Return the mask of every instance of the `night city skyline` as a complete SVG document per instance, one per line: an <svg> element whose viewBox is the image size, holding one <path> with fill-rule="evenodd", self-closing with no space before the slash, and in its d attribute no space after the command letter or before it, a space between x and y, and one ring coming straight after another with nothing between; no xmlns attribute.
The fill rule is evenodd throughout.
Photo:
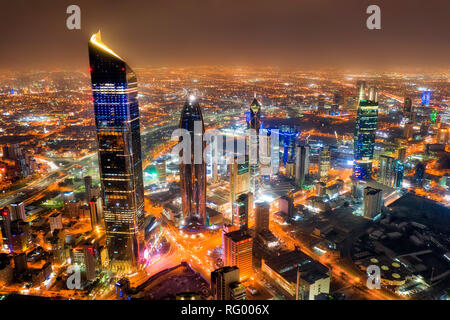
<svg viewBox="0 0 450 320"><path fill-rule="evenodd" d="M238 314L279 317L283 309L296 313L305 300L326 300L338 305L342 300L450 300L450 76L448 30L449 1L404 1L374 4L366 1L253 1L233 5L221 0L173 1L133 1L126 3L121 1L33 2L20 1L4 4L7 14L21 10L22 16L6 15L2 22L11 27L0 31L6 45L0 56L0 118L0 301L61 300L126 300L125 304L165 300L175 304L148 304L143 308L167 311L167 318L188 316L231 317ZM368 7L381 12L371 23ZM81 29L72 28L76 24L69 16L80 17Z"/></svg>

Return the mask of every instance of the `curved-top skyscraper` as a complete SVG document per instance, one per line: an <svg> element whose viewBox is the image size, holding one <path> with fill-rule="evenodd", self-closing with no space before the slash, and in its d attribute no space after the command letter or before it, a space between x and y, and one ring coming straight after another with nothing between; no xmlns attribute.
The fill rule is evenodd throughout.
<svg viewBox="0 0 450 320"><path fill-rule="evenodd" d="M205 148L205 144L203 140L203 136L205 131L201 109L199 103L194 97L190 97L185 103L181 113L180 128L188 130L191 137L190 145L191 151L191 156L190 163L184 163L180 162L180 181L183 217L186 223L198 222L203 225L208 225L208 218L206 212L206 164L203 158L199 161L195 159L194 154L195 154L194 145L197 145L198 150L196 150L197 154L203 157L203 151ZM184 156L181 152L181 158ZM181 137L180 142L183 141Z"/></svg>
<svg viewBox="0 0 450 320"><path fill-rule="evenodd" d="M134 72L118 55L101 42L100 32L91 37L89 44L89 52L90 68L98 147L98 158L101 184L104 202L104 215L109 258L112 271L128 271L135 270L139 263L138 233L144 217L144 197L142 163L139 113L137 91L137 80Z"/></svg>

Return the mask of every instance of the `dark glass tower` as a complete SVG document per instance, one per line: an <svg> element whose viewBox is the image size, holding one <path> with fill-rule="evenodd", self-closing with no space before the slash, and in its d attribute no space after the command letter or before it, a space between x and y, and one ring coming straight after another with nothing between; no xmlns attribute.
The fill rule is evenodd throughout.
<svg viewBox="0 0 450 320"><path fill-rule="evenodd" d="M139 113L137 91L137 80L133 71L121 58L101 42L100 32L91 37L89 44L89 54L91 78L97 135L99 168L104 202L104 214L108 252L112 271L130 271L136 269L139 264L138 234L144 218L144 197L142 163Z"/></svg>
<svg viewBox="0 0 450 320"><path fill-rule="evenodd" d="M199 103L191 96L182 109L180 123L180 128L190 131L191 141L190 145L191 149L191 159L190 163L184 163L180 162L180 181L183 217L186 223L196 222L204 225L208 225L208 218L206 214L206 163L202 158L201 163L194 163L200 161L194 161L194 144L197 144L201 149L196 152L203 157L203 151L205 148L205 144L203 140L204 130L204 123ZM181 151L180 158L184 157ZM196 125L199 127L194 131ZM183 141L181 137L180 142Z"/></svg>
<svg viewBox="0 0 450 320"><path fill-rule="evenodd" d="M354 134L354 159L355 161L353 169L354 177L358 179L366 179L370 178L372 171L372 163L374 150L376 129L377 129L378 104L375 90L372 90L370 96L371 100L364 99L359 101Z"/></svg>
<svg viewBox="0 0 450 320"><path fill-rule="evenodd" d="M252 193L256 195L257 193L258 170L259 158L259 132L261 128L261 105L255 97L250 106L249 112L247 114L247 128L256 130L256 137L253 141L250 137L248 140L248 148L247 146L248 153L251 158L256 156L256 163L250 163L250 189ZM250 151L252 143L256 143L256 149L254 146L252 149L257 155L250 156Z"/></svg>

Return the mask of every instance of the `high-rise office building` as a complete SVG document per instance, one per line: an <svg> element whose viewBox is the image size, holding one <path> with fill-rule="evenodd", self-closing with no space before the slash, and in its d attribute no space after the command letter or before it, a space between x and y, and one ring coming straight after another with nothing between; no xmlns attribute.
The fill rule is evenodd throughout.
<svg viewBox="0 0 450 320"><path fill-rule="evenodd" d="M248 194L244 193L237 198L235 206L235 210L233 213L232 218L232 222L236 227L236 228L244 230L248 229L249 213L249 199Z"/></svg>
<svg viewBox="0 0 450 320"><path fill-rule="evenodd" d="M240 281L248 279L253 276L252 261L252 254L253 240L251 236L245 231L241 230L237 230L228 233L224 235L225 242L223 243L224 261L224 266L237 266L240 270Z"/></svg>
<svg viewBox="0 0 450 320"><path fill-rule="evenodd" d="M12 220L11 215L8 209L6 207L0 210L0 224L2 239L2 243L5 244L9 244L11 240L12 235L11 230L11 224Z"/></svg>
<svg viewBox="0 0 450 320"><path fill-rule="evenodd" d="M25 206L23 202L19 202L21 203L14 203L10 204L10 208L11 216L12 220L17 220L19 219L23 221L26 221L26 217Z"/></svg>
<svg viewBox="0 0 450 320"><path fill-rule="evenodd" d="M424 90L422 93L421 101L423 106L429 106L431 97L431 91L429 90Z"/></svg>
<svg viewBox="0 0 450 320"><path fill-rule="evenodd" d="M393 187L396 188L401 188L403 184L404 169L404 165L402 161L398 160L397 160L395 164L394 172Z"/></svg>
<svg viewBox="0 0 450 320"><path fill-rule="evenodd" d="M99 197L93 197L89 202L89 208L90 218L92 230L95 230L97 226L102 227L104 227L104 223L103 208L102 199Z"/></svg>
<svg viewBox="0 0 450 320"><path fill-rule="evenodd" d="M72 249L72 254L74 263L80 267L83 273L86 278L86 280L91 281L95 279L96 273L96 263L97 265L95 254L96 256L96 249L94 245L87 243L83 243Z"/></svg>
<svg viewBox="0 0 450 320"><path fill-rule="evenodd" d="M139 257L138 236L144 217L144 196L141 145L139 112L136 75L126 62L103 43L99 32L91 37L89 44L89 58L97 134L99 166L104 203L104 214L107 244L111 269L127 271L135 269L139 264Z"/></svg>
<svg viewBox="0 0 450 320"><path fill-rule="evenodd" d="M364 99L360 100L358 108L354 134L354 158L353 175L358 179L364 180L370 178L372 171L372 164L375 141L375 135L377 127L378 109L378 105L376 93L375 89L370 89L370 97L375 100L368 100Z"/></svg>
<svg viewBox="0 0 450 320"><path fill-rule="evenodd" d="M393 182L394 173L394 169L396 161L396 159L392 157L385 155L381 155L379 158L379 165L377 177L377 181L382 184L384 185L391 186Z"/></svg>
<svg viewBox="0 0 450 320"><path fill-rule="evenodd" d="M250 192L250 170L247 156L244 163L238 165L237 156L231 161L233 162L229 165L230 173L230 194L231 208L234 215L236 204L237 198L242 194Z"/></svg>
<svg viewBox="0 0 450 320"><path fill-rule="evenodd" d="M246 120L248 129L254 129L257 136L251 137L247 140L248 148L248 154L250 157L249 172L250 170L250 191L256 194L257 190L258 175L259 157L259 134L261 127L261 105L258 101L255 96L250 106L250 109Z"/></svg>
<svg viewBox="0 0 450 320"><path fill-rule="evenodd" d="M214 300L241 300L245 299L245 287L244 290L244 294L238 294L238 287L243 285L240 283L239 268L236 266L226 266L215 270L211 274L211 293Z"/></svg>
<svg viewBox="0 0 450 320"><path fill-rule="evenodd" d="M248 200L248 213L249 219L254 217L254 211L255 201L254 196L252 192L248 192L247 194Z"/></svg>
<svg viewBox="0 0 450 320"><path fill-rule="evenodd" d="M255 233L259 233L264 230L269 230L270 211L270 207L269 203L265 202L259 202L255 203Z"/></svg>
<svg viewBox="0 0 450 320"><path fill-rule="evenodd" d="M328 180L329 173L330 167L331 154L329 146L324 146L320 152L319 161L319 175L320 181L324 182Z"/></svg>
<svg viewBox="0 0 450 320"><path fill-rule="evenodd" d="M11 237L8 245L11 251L18 253L19 252L26 252L30 243L31 238L30 235L30 224L19 219L16 220L11 222Z"/></svg>
<svg viewBox="0 0 450 320"><path fill-rule="evenodd" d="M281 196L279 199L279 209L280 213L289 217L292 217L294 213L294 205L293 198L289 196Z"/></svg>
<svg viewBox="0 0 450 320"><path fill-rule="evenodd" d="M299 132L296 127L286 125L282 125L279 133L280 137L280 142L282 143L283 147L283 163L286 167L287 162L290 161L294 161L296 143Z"/></svg>
<svg viewBox="0 0 450 320"><path fill-rule="evenodd" d="M276 150L276 138L280 138L274 134L272 136L272 132L265 129L261 129L258 137L258 148L259 152L258 157L259 175L262 180L278 173L277 169L278 163L278 159L277 155L279 150ZM278 146L279 149L279 143Z"/></svg>
<svg viewBox="0 0 450 320"><path fill-rule="evenodd" d="M399 160L389 156L381 155L379 159L379 165L377 181L382 184L390 187L397 188L402 187L403 175L404 167L403 162Z"/></svg>
<svg viewBox="0 0 450 320"><path fill-rule="evenodd" d="M183 219L188 223L196 222L204 225L208 225L208 218L206 212L206 164L203 158L203 151L205 148L205 143L203 137L205 131L202 113L200 106L195 97L191 96L185 103L181 113L180 128L187 130L190 134L190 163L185 163L180 160L180 181ZM194 151L194 145L197 145L201 150ZM201 157L201 159L196 159L195 153ZM181 152L180 159L183 159L183 152ZM182 137L179 142L183 141Z"/></svg>
<svg viewBox="0 0 450 320"><path fill-rule="evenodd" d="M52 232L52 236L48 239L51 245L52 258L51 259L52 265L56 264L58 265L62 265L66 262L67 254L65 248L65 232L60 229L56 229Z"/></svg>
<svg viewBox="0 0 450 320"><path fill-rule="evenodd" d="M303 187L305 180L306 177L309 173L309 146L298 146L300 145L296 146L295 173L295 181L298 186Z"/></svg>
<svg viewBox="0 0 450 320"><path fill-rule="evenodd" d="M224 223L222 227L222 249L225 250L226 237L224 236L229 233L238 230L235 225L231 224L228 224ZM225 262L225 257L224 260Z"/></svg>
<svg viewBox="0 0 450 320"><path fill-rule="evenodd" d="M364 217L369 218L371 219L375 217L380 213L381 213L382 203L382 191L383 190L370 187L366 187L365 189L364 187Z"/></svg>
<svg viewBox="0 0 450 320"><path fill-rule="evenodd" d="M55 230L62 230L63 228L62 218L62 214L60 212L56 212L52 214L51 214L49 218L50 229L53 234L54 229Z"/></svg>
<svg viewBox="0 0 450 320"><path fill-rule="evenodd" d="M68 203L66 210L67 210L66 212L69 216L69 217L78 219L81 215L81 203L80 201L72 200Z"/></svg>

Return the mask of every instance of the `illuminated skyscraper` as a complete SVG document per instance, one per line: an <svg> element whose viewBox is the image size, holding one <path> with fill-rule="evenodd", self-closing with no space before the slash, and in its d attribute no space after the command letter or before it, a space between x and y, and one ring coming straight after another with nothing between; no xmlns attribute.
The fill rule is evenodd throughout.
<svg viewBox="0 0 450 320"><path fill-rule="evenodd" d="M256 94L251 104L249 112L247 115L247 129L255 129L256 136L253 138L250 137L248 140L248 153L250 157L250 191L256 195L257 191L258 172L259 160L259 132L261 128L261 105L256 98ZM255 164L255 160L251 159L257 159Z"/></svg>
<svg viewBox="0 0 450 320"><path fill-rule="evenodd" d="M2 244L9 244L12 236L11 231L11 224L12 220L11 215L8 209L4 208L0 210L0 227L2 238Z"/></svg>
<svg viewBox="0 0 450 320"><path fill-rule="evenodd" d="M21 203L14 203L10 204L10 208L12 220L16 220L19 219L26 222L26 219L25 206L23 202L19 202Z"/></svg>
<svg viewBox="0 0 450 320"><path fill-rule="evenodd" d="M330 157L331 159L329 146L324 146L322 150L320 151L319 162L319 173L320 181L324 182L328 180L329 173L330 167Z"/></svg>
<svg viewBox="0 0 450 320"><path fill-rule="evenodd" d="M224 253L224 266L237 266L240 270L240 282L249 278L253 275L252 261L253 240L251 236L245 231L241 230L235 230L237 231L230 232L224 235L223 251Z"/></svg>
<svg viewBox="0 0 450 320"><path fill-rule="evenodd" d="M249 211L250 204L249 203L249 198L248 194L243 193L237 198L233 214L232 217L233 226L234 225L239 229L245 230L248 229Z"/></svg>
<svg viewBox="0 0 450 320"><path fill-rule="evenodd" d="M237 164L239 158L235 157L232 163L229 165L230 169L230 193L231 205L233 216L235 212L236 201L239 195L244 193L248 193L250 189L250 173L248 160L246 157L245 163Z"/></svg>
<svg viewBox="0 0 450 320"><path fill-rule="evenodd" d="M182 108L180 123L180 128L189 131L190 135L190 149L191 147L190 163L184 163L180 162L180 181L183 217L187 223L196 222L204 225L208 224L208 218L206 212L206 163L201 159L195 159L194 145L197 144L197 155L203 158L203 151L205 148L205 144L203 140L203 135L205 131L202 113L198 102L192 95ZM181 143L183 138L179 139ZM183 157L182 151L180 156Z"/></svg>
<svg viewBox="0 0 450 320"><path fill-rule="evenodd" d="M421 101L423 106L429 106L431 97L431 91L429 90L425 90L422 92L422 96Z"/></svg>
<svg viewBox="0 0 450 320"><path fill-rule="evenodd" d="M381 209L383 204L383 200L382 196L383 194L381 189L371 188L372 187L367 187L365 188L364 189L364 217L372 219L378 215L380 212L381 214Z"/></svg>
<svg viewBox="0 0 450 320"><path fill-rule="evenodd" d="M95 230L97 226L102 227L104 227L104 221L103 212L102 201L100 197L93 197L89 202L89 207L91 224L92 230Z"/></svg>
<svg viewBox="0 0 450 320"><path fill-rule="evenodd" d="M377 178L378 182L389 187L398 188L402 187L404 168L403 162L394 158L385 155L381 155L379 161L378 177Z"/></svg>
<svg viewBox="0 0 450 320"><path fill-rule="evenodd" d="M379 166L377 176L377 181L383 185L392 186L393 183L394 171L396 160L395 158L385 155L381 155L379 158Z"/></svg>
<svg viewBox="0 0 450 320"><path fill-rule="evenodd" d="M371 89L370 97L375 100L365 100L367 99L360 100L358 108L354 134L354 159L355 161L353 171L354 176L358 179L366 179L370 178L372 171L372 164L375 141L375 135L377 127L378 107L376 92L374 89Z"/></svg>
<svg viewBox="0 0 450 320"><path fill-rule="evenodd" d="M396 188L401 188L403 185L404 167L403 161L397 160L395 165L394 172L394 178L393 187Z"/></svg>
<svg viewBox="0 0 450 320"><path fill-rule="evenodd" d="M138 234L144 218L144 197L142 163L139 113L137 91L137 80L133 71L123 59L102 43L99 32L91 37L89 44L89 53L91 77L97 134L99 167L104 203L104 214L107 244L111 269L127 271L136 269L139 264Z"/></svg>

